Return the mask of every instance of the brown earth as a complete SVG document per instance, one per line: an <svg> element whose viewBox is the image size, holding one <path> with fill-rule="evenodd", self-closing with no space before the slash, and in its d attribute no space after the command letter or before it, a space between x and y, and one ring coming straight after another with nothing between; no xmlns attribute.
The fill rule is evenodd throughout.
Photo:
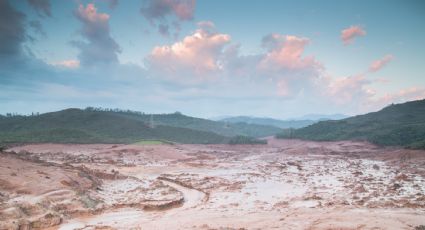
<svg viewBox="0 0 425 230"><path fill-rule="evenodd" d="M394 148L383 148L364 142L317 142L269 139L267 145L111 145L106 144L84 145L39 144L13 147L0 154L0 229L249 229L413 229L425 224L425 151Z"/></svg>

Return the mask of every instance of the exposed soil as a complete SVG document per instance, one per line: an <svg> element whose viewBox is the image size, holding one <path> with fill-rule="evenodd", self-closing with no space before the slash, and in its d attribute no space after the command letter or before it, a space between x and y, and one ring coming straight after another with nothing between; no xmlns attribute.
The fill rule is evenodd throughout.
<svg viewBox="0 0 425 230"><path fill-rule="evenodd" d="M412 229L425 224L425 151L394 148L381 148L365 142L317 142L269 139L269 145L102 145L70 145L44 144L13 147L0 154L0 229L203 229Z"/></svg>

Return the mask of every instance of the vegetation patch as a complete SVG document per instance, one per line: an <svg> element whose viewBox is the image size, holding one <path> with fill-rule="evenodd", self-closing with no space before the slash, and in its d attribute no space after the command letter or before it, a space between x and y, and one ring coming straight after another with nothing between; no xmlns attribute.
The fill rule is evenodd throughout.
<svg viewBox="0 0 425 230"><path fill-rule="evenodd" d="M229 138L213 132L198 130L161 124L157 122L153 124L148 120L144 119L146 115L131 112L87 109L86 110L74 109L69 109L61 111L31 116L11 116L0 120L0 143L124 143L128 144L137 142L141 140L166 140L179 143L198 144L209 144L226 143ZM184 115L172 115L173 117Z"/></svg>
<svg viewBox="0 0 425 230"><path fill-rule="evenodd" d="M155 145L168 144L172 144L172 142L159 140L143 140L139 141L133 144L140 145Z"/></svg>
<svg viewBox="0 0 425 230"><path fill-rule="evenodd" d="M265 140L260 140L252 137L244 136L238 136L234 137L229 140L229 144L233 145L240 144L267 144L267 141Z"/></svg>
<svg viewBox="0 0 425 230"><path fill-rule="evenodd" d="M249 124L244 123L230 124L204 119L186 116L178 112L169 114L152 114L114 109L88 108L83 110L79 109L68 109L56 112L26 116L10 114L0 119L0 144L17 143L120 143L130 144L144 140L141 144L160 144L156 141L192 144L218 144L227 143L231 137L239 135L255 137L273 136L282 130L273 126Z"/></svg>
<svg viewBox="0 0 425 230"><path fill-rule="evenodd" d="M425 100L420 100L401 104L391 105L379 111L335 121L322 121L304 128L293 130L289 129L276 135L277 138L294 138L321 141L358 140L365 140L383 146L402 146L407 148L420 149L425 149Z"/></svg>

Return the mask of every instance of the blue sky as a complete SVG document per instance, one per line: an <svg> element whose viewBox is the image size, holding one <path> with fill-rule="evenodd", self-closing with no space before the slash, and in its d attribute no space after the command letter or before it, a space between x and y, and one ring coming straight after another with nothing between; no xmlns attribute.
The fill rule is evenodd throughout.
<svg viewBox="0 0 425 230"><path fill-rule="evenodd" d="M70 107L102 106L160 113L178 111L194 116L209 117L224 115L247 115L289 118L311 113L343 113L351 115L373 111L389 104L425 98L424 62L425 58L425 3L421 1L241 1L151 0L139 1L105 0L79 1L20 0L16 1L0 0L1 8L0 33L1 37L0 62L0 113L15 112L24 113L53 111Z"/></svg>

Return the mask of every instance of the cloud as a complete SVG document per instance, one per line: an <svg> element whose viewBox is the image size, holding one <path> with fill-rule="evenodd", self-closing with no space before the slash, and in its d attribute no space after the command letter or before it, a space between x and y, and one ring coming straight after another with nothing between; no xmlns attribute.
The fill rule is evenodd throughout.
<svg viewBox="0 0 425 230"><path fill-rule="evenodd" d="M215 24L211 21L201 21L197 23L197 26L202 29L206 30L213 29L215 28Z"/></svg>
<svg viewBox="0 0 425 230"><path fill-rule="evenodd" d="M29 22L29 26L34 30L36 34L43 35L41 36L45 37L47 36L44 30L43 29L43 28L40 21L38 20L33 20Z"/></svg>
<svg viewBox="0 0 425 230"><path fill-rule="evenodd" d="M231 39L229 35L216 32L212 27L206 28L201 25L202 28L198 28L194 33L171 45L160 46L154 47L146 61L150 69L167 78L172 78L183 81L188 81L206 79L213 73L221 70L220 60L224 47L229 43Z"/></svg>
<svg viewBox="0 0 425 230"><path fill-rule="evenodd" d="M313 111L323 113L330 111L338 111L344 113L355 113L374 110L385 104L399 100L407 100L424 97L425 92L424 88L410 88L381 96L370 87L383 81L367 79L370 72L344 77L332 77L315 55L305 54L311 39L299 35L269 34L262 39L262 52L254 54L244 54L240 44L234 43L229 34L217 31L213 23L209 21L199 22L196 30L178 41L154 47L145 59L145 67L119 63L118 58L120 48L111 36L109 24L110 15L98 12L94 4L79 5L73 14L81 23L81 40L71 42L80 50L78 59L62 60L48 64L44 67L38 63L30 66L24 62L25 68L0 68L0 104L3 110L13 111L40 108L45 111L70 107L98 106L127 108L152 112L166 112L178 110L198 116L243 113L255 115L293 116ZM0 0L0 35L5 44L0 44L1 49L10 49L19 56L24 53L22 46L28 38L25 32L25 16L15 10L5 1ZM178 27L166 20L162 32L165 34ZM382 68L388 62L384 56L376 69ZM28 29L37 30L37 23L28 22ZM85 68L88 66L101 66L101 68ZM8 58L8 54L2 50L1 54ZM162 21L158 20L156 25L160 27ZM173 15L180 20L173 12L165 17Z"/></svg>
<svg viewBox="0 0 425 230"><path fill-rule="evenodd" d="M166 37L170 36L169 30L169 26L166 24L161 24L159 25L158 26L158 32L162 35Z"/></svg>
<svg viewBox="0 0 425 230"><path fill-rule="evenodd" d="M102 27L106 29L108 26L109 15L104 13L97 13L97 10L94 4L88 4L86 8L81 4L80 4L78 9L75 13L75 14L82 22L87 23L91 23L88 27L86 33L90 33L93 32L90 27Z"/></svg>
<svg viewBox="0 0 425 230"><path fill-rule="evenodd" d="M194 12L196 1L194 0L145 0L145 6L141 8L141 12L144 17L150 21L153 22L157 20L164 20L167 16L171 15L175 15L178 19L183 20L192 20Z"/></svg>
<svg viewBox="0 0 425 230"><path fill-rule="evenodd" d="M51 65L59 67L67 68L71 69L75 69L80 67L80 62L78 60L74 60L70 59L72 60L65 60L57 62L51 63Z"/></svg>
<svg viewBox="0 0 425 230"><path fill-rule="evenodd" d="M143 6L140 11L143 16L154 26L158 28L158 30L161 34L168 37L170 33L169 29L171 26L174 28L176 37L178 34L180 29L180 25L178 21L189 21L193 19L196 4L196 0L145 0ZM168 21L169 17L177 19L173 23L169 23Z"/></svg>
<svg viewBox="0 0 425 230"><path fill-rule="evenodd" d="M374 92L364 87L371 83L370 81L366 79L365 75L359 74L361 75L357 75L346 77L342 77L329 79L329 83L327 87L322 91L328 96L332 99L331 100L340 105L347 104L357 101L363 101L367 98L374 95Z"/></svg>
<svg viewBox="0 0 425 230"><path fill-rule="evenodd" d="M28 4L29 3L31 7L33 7L40 16L46 16L50 17L52 16L51 11L51 7L50 0L28 0Z"/></svg>
<svg viewBox="0 0 425 230"><path fill-rule="evenodd" d="M199 84L209 82L214 82L209 88L218 87L227 88L231 91L242 91L247 88L257 88L256 95L263 97L277 96L291 98L303 91L315 91L324 66L312 56L303 57L304 49L310 41L306 38L275 34L264 36L262 44L266 50L263 54L249 55L241 55L237 44L232 44L230 35L217 32L213 23L208 21L198 22L198 29L192 34L173 44L164 46L158 46L153 49L146 61L146 65L151 75L178 84Z"/></svg>
<svg viewBox="0 0 425 230"><path fill-rule="evenodd" d="M310 41L306 38L289 35L271 34L266 36L262 40L262 46L268 49L268 51L261 62L261 66L265 68L277 68L296 69L300 69L314 67L320 64L315 60L313 56L302 57L305 47Z"/></svg>
<svg viewBox="0 0 425 230"><path fill-rule="evenodd" d="M393 55L385 55L384 57L378 60L373 61L370 65L369 70L371 72L376 72L383 68L385 66L390 62L393 60Z"/></svg>
<svg viewBox="0 0 425 230"><path fill-rule="evenodd" d="M407 101L420 100L425 99L425 88L421 87L410 87L408 88L401 89L394 92L388 92L382 95L378 95L372 96L363 101L363 105L357 109L357 113L360 112L367 113L367 112L380 110L380 109L393 103L402 103Z"/></svg>
<svg viewBox="0 0 425 230"><path fill-rule="evenodd" d="M222 59L219 61L222 63L225 74L234 78L247 79L251 80L258 77L257 73L258 71L258 65L263 57L263 55L244 55L240 54L240 44L229 44L223 52Z"/></svg>
<svg viewBox="0 0 425 230"><path fill-rule="evenodd" d="M22 43L26 40L25 21L25 15L12 7L7 0L0 0L0 58L4 58L9 59L21 55L23 51L22 48Z"/></svg>
<svg viewBox="0 0 425 230"><path fill-rule="evenodd" d="M348 45L352 43L353 43L355 38L360 36L364 36L366 35L366 31L360 26L350 26L350 27L345 29L341 31L341 38L344 44L344 45Z"/></svg>
<svg viewBox="0 0 425 230"><path fill-rule="evenodd" d="M110 16L104 13L98 13L94 4L89 4L85 7L80 4L78 9L73 14L83 23L83 27L80 33L88 42L78 41L74 41L70 43L80 49L79 59L82 66L92 66L96 64L109 64L118 63L118 59L117 54L121 52L119 45L115 41L110 34L109 22Z"/></svg>
<svg viewBox="0 0 425 230"><path fill-rule="evenodd" d="M323 65L312 56L303 56L306 46L310 43L308 38L291 35L274 34L270 34L262 38L262 47L266 49L265 53L261 54L257 60L255 74L256 75L268 80L270 85L274 88L277 96L288 99L296 97L307 92L310 94L316 92L324 70ZM258 82L262 80L256 78Z"/></svg>
<svg viewBox="0 0 425 230"><path fill-rule="evenodd" d="M421 87L411 87L409 88L402 89L393 93L388 93L380 97L374 102L378 104L379 108L380 107L387 105L391 103L397 103L406 101L417 100L425 99L425 88Z"/></svg>

